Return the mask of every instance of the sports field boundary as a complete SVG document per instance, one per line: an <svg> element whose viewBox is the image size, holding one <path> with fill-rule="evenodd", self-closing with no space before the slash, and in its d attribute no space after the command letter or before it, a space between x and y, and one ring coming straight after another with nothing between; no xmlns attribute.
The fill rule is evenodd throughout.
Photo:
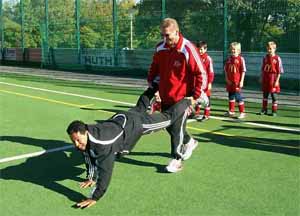
<svg viewBox="0 0 300 216"><path fill-rule="evenodd" d="M104 101L119 104L123 104L132 106L136 105L132 103L108 99L77 94L41 88L16 84L12 83L2 82L0 80L0 84L5 85L34 90L58 94L89 99L96 100ZM54 152L66 150L75 147L72 145L68 145L60 147L57 148L49 149L31 153L14 156L0 159L0 163L8 162L16 160L34 157ZM76 107L83 107L89 105L82 105L74 104L56 100L30 95L12 91L0 90L0 92L21 96L28 97L33 99L42 100L50 102L55 103ZM253 126L269 128L285 131L300 132L300 130L292 128L280 127L272 125L262 124L250 122L240 121L240 123L247 124ZM213 132L208 130L187 126L188 129L204 132L212 133L218 135L229 137L234 137L236 136L231 134L225 133ZM225 121L236 121L236 120L228 118L210 116L213 119ZM188 123L194 122L197 120L192 119L188 119ZM271 143L259 143L262 145L274 145ZM255 139L253 138L249 138L250 140ZM290 147L293 148L298 148L296 147Z"/></svg>
<svg viewBox="0 0 300 216"><path fill-rule="evenodd" d="M86 82L103 85L107 85L124 87L137 88L145 89L148 85L146 79L140 78L113 76L97 74L81 73L69 71L50 70L35 68L25 68L9 66L0 66L0 73L23 75L39 77L44 77L44 78L60 80ZM279 97L280 105L295 106L300 107L300 97L298 92L282 91ZM262 93L259 91L251 90L244 87L243 92L246 102L252 102L261 103L262 97ZM214 85L212 98L221 99L228 99L227 94L224 87L219 85Z"/></svg>
<svg viewBox="0 0 300 216"><path fill-rule="evenodd" d="M0 163L10 162L13 161L23 159L40 156L45 154L52 153L60 151L62 151L74 148L74 146L72 145L66 145L68 146L64 146L56 148L30 153L14 156L0 159ZM187 126L188 129L196 131L205 132L206 132L222 136L231 137L236 137L236 135L229 134L227 133L213 132L204 129ZM276 145L272 143L260 142L259 141L259 145L273 146L278 147L282 147L294 149L299 149L300 151L299 147L289 146ZM242 138L245 140L251 140L251 141L255 139L256 143L258 141L254 138ZM191 119L189 119L187 123L194 122L197 120Z"/></svg>
<svg viewBox="0 0 300 216"><path fill-rule="evenodd" d="M0 84L18 87L47 92L64 95L72 96L89 99L102 101L125 105L133 106L136 104L132 103L126 102L96 97L89 96L60 91L47 89L34 87L30 86L21 85L12 83L2 82L0 80ZM300 132L300 129L284 127L275 126L273 125L261 124L248 121L242 121L229 118L224 118L211 116L212 119L222 120L233 121L238 121L241 123L249 125L262 127L275 129L279 130L286 131ZM79 106L81 105L76 105Z"/></svg>

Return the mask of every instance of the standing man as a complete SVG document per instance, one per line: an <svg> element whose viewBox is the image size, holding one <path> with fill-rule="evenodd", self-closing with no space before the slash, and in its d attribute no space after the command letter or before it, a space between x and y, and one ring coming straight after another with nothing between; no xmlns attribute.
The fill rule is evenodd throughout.
<svg viewBox="0 0 300 216"><path fill-rule="evenodd" d="M162 21L160 27L161 35L163 36L163 40L157 45L149 71L148 78L148 82L150 87L159 80L158 88L161 101L161 105L162 111L167 109L177 102L186 97L192 96L195 100L199 98L206 86L207 79L205 70L200 59L199 52L193 43L188 40L180 33L178 24L176 20L171 18L167 18ZM197 147L198 143L186 132L186 124L187 116L183 116L183 118L179 119L171 126L167 128L167 130L171 137L171 154L173 158L166 168L168 172L179 172L182 168L182 160L187 160L191 155L193 150Z"/></svg>

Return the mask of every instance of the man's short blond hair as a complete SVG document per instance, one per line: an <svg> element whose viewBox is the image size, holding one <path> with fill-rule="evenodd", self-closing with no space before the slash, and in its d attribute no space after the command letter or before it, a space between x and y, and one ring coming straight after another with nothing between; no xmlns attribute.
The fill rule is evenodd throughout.
<svg viewBox="0 0 300 216"><path fill-rule="evenodd" d="M274 41L270 41L266 43L268 44L265 46L269 47L272 47L276 49L277 46L275 42Z"/></svg>
<svg viewBox="0 0 300 216"><path fill-rule="evenodd" d="M172 26L176 29L174 30L179 32L179 28L178 24L176 20L172 18L165 18L161 23L160 28L162 29Z"/></svg>
<svg viewBox="0 0 300 216"><path fill-rule="evenodd" d="M230 47L234 47L241 52L241 43L237 42L232 42L230 45Z"/></svg>

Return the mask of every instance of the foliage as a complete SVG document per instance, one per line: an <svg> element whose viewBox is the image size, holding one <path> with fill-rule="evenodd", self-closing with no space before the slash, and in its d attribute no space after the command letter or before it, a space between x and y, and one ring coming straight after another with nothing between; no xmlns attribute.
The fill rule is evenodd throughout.
<svg viewBox="0 0 300 216"><path fill-rule="evenodd" d="M300 0L228 0L228 27L227 32L229 41L240 41L244 51L264 51L265 43L270 40L278 42L280 52L299 52L300 12ZM178 0L166 0L166 16L176 18L184 36L193 41L203 40L207 41L210 50L223 50L224 21L223 12L223 0L188 0L184 1ZM117 36L119 48L130 47L132 34L132 43L134 48L153 48L160 39L159 26L162 15L161 0L144 0L135 5L135 0L117 0L117 10L118 32ZM114 44L112 4L112 0L81 0L80 17L81 48L113 48ZM50 0L49 5L49 24L49 39L48 43L50 47L76 47L75 14L75 0ZM25 47L40 47L41 36L40 25L45 22L45 8L44 1L36 0L23 0L24 6L24 17ZM3 3L4 37L6 47L21 46L21 25L20 2L15 3L9 2Z"/></svg>
<svg viewBox="0 0 300 216"><path fill-rule="evenodd" d="M21 35L21 29L20 25L12 20L5 18L4 21L6 23L5 27L4 38L8 38L5 41L4 46L7 47L20 47Z"/></svg>

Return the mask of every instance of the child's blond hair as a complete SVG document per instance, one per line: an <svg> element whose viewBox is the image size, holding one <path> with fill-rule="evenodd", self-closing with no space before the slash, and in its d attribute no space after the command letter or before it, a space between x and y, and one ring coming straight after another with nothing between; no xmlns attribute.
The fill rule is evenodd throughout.
<svg viewBox="0 0 300 216"><path fill-rule="evenodd" d="M233 47L235 47L238 51L239 49L239 53L241 53L241 43L237 42L233 42L230 44L230 48Z"/></svg>

